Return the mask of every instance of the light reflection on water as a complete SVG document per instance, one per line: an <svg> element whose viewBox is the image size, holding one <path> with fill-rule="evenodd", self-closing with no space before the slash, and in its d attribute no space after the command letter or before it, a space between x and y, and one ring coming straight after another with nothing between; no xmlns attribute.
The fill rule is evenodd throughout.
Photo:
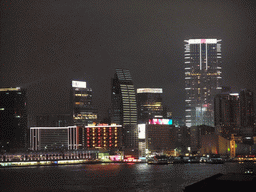
<svg viewBox="0 0 256 192"><path fill-rule="evenodd" d="M218 173L238 172L242 173L247 166L253 166L255 169L255 164L251 165L234 163L216 164L180 164L158 165L149 165L141 163L140 164L105 163L101 164L66 165L47 167L7 168L0 169L1 173L0 185L4 191L63 191L61 192L68 191L181 191L186 186Z"/></svg>

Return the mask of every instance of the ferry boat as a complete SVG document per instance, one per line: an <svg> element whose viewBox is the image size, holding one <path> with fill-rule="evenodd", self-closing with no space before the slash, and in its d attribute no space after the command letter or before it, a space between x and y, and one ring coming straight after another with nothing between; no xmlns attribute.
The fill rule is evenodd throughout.
<svg viewBox="0 0 256 192"><path fill-rule="evenodd" d="M147 163L150 164L168 164L168 157L164 155L160 155L158 156L159 155L152 157L148 159Z"/></svg>
<svg viewBox="0 0 256 192"><path fill-rule="evenodd" d="M224 160L219 156L221 155L216 155L218 154L214 155L211 155L209 159L207 159L207 163L216 164L223 164L224 162Z"/></svg>

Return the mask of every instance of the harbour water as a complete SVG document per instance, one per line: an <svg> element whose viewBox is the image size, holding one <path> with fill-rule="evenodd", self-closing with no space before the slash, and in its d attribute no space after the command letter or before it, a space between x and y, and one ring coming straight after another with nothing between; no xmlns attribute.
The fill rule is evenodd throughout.
<svg viewBox="0 0 256 192"><path fill-rule="evenodd" d="M63 192L68 191L153 191L174 191L176 192L181 191L187 186L218 173L226 174L231 172L236 173L243 173L247 167L251 167L255 170L256 167L254 163L236 163L214 164L178 164L156 165L149 165L145 163L102 163L100 164L87 164L71 165L51 166L17 167L1 168L0 181L1 191L14 191L12 192L24 191L28 192L33 191L59 191Z"/></svg>

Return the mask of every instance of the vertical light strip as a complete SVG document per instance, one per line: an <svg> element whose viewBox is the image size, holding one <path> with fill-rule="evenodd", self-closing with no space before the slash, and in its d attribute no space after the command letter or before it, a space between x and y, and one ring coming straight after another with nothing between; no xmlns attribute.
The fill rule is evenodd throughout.
<svg viewBox="0 0 256 192"><path fill-rule="evenodd" d="M35 150L37 150L37 139L38 141L37 136L37 130L39 129L36 129L35 132Z"/></svg>
<svg viewBox="0 0 256 192"><path fill-rule="evenodd" d="M38 150L41 150L41 129L38 129L38 147L39 145Z"/></svg>
<svg viewBox="0 0 256 192"><path fill-rule="evenodd" d="M206 70L208 70L208 54L207 47L207 43L205 44L206 52Z"/></svg>
<svg viewBox="0 0 256 192"><path fill-rule="evenodd" d="M73 143L73 148L71 149L76 149L74 147L75 139L76 141L75 129L73 128L72 127L73 131L73 140L72 145Z"/></svg>
<svg viewBox="0 0 256 192"><path fill-rule="evenodd" d="M69 126L68 131L68 149L71 149L69 148L70 146L70 141L69 140L70 140L69 136L70 132L70 128Z"/></svg>
<svg viewBox="0 0 256 192"><path fill-rule="evenodd" d="M202 66L201 59L202 61L201 50L201 42L200 44L200 70L202 70Z"/></svg>
<svg viewBox="0 0 256 192"><path fill-rule="evenodd" d="M31 141L32 133L32 129L30 127L30 147L33 151L32 139Z"/></svg>

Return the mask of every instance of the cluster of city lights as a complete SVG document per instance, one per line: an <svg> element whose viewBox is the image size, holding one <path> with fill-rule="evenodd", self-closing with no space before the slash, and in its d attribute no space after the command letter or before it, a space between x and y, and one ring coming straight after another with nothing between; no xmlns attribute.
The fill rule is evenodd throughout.
<svg viewBox="0 0 256 192"><path fill-rule="evenodd" d="M86 128L87 142L87 146L88 148L93 147L117 147L118 145L118 132L117 127L94 127L90 128L88 127Z"/></svg>

